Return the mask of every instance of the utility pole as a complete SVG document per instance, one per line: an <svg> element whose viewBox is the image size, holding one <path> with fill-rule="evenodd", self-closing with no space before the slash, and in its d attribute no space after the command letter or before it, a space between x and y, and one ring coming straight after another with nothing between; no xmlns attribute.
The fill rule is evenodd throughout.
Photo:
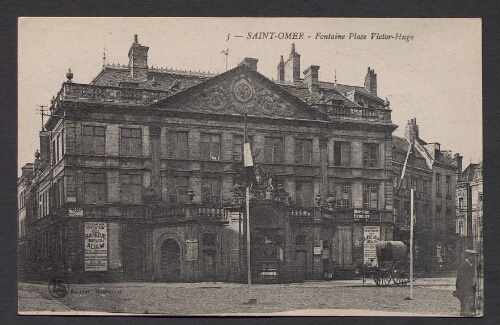
<svg viewBox="0 0 500 325"><path fill-rule="evenodd" d="M225 71L227 71L228 67L228 58L229 50L227 47L226 51L221 51L221 53L225 55ZM245 116L245 122L246 120L246 114ZM245 133L246 131L246 130L245 128ZM246 123L245 126L246 127ZM245 140L246 142L246 139Z"/></svg>
<svg viewBox="0 0 500 325"><path fill-rule="evenodd" d="M37 105L38 109L36 109L40 112L41 116L41 121L42 125L41 126L41 130L44 131L44 116L46 115L45 112L47 111L46 108L48 106L44 105Z"/></svg>

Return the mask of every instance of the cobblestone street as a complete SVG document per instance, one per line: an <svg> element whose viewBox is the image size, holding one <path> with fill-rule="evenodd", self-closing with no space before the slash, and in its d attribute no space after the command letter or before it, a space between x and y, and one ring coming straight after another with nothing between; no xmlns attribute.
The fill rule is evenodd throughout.
<svg viewBox="0 0 500 325"><path fill-rule="evenodd" d="M396 287L376 287L369 278L364 286L361 280L313 282L285 285L252 285L252 297L257 299L257 304L247 304L250 297L248 287L242 284L204 282L206 283L126 283L84 284L71 285L69 294L63 298L53 298L48 291L47 285L37 284L19 283L19 311L29 313L37 311L50 311L66 313L80 312L85 314L91 312L180 315L225 315L237 313L249 314L292 315L392 315L404 313L406 315L459 316L459 301L451 295L454 288L454 278L423 278L415 280L413 300L404 300L409 294L409 286Z"/></svg>

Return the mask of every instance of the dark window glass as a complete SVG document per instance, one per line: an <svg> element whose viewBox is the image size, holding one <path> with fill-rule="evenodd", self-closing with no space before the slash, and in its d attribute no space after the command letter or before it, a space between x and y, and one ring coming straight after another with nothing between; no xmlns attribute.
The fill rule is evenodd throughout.
<svg viewBox="0 0 500 325"><path fill-rule="evenodd" d="M84 173L84 194L86 203L105 203L107 195L106 194L106 173Z"/></svg>
<svg viewBox="0 0 500 325"><path fill-rule="evenodd" d="M283 139L281 138L276 138L267 137L265 138L264 153L264 158L267 164L268 163L282 163L283 161Z"/></svg>
<svg viewBox="0 0 500 325"><path fill-rule="evenodd" d="M188 200L187 189L188 191L188 177L180 176L178 177L170 177L167 179L168 185L167 183L168 193L168 202L171 204L186 203Z"/></svg>
<svg viewBox="0 0 500 325"><path fill-rule="evenodd" d="M127 203L140 204L142 201L142 175L138 174L121 174L121 200L123 203Z"/></svg>
<svg viewBox="0 0 500 325"><path fill-rule="evenodd" d="M121 128L121 144L120 151L121 155L130 156L142 156L142 143L141 128Z"/></svg>
<svg viewBox="0 0 500 325"><path fill-rule="evenodd" d="M201 134L201 154L203 160L220 160L220 135L216 134Z"/></svg>
<svg viewBox="0 0 500 325"><path fill-rule="evenodd" d="M379 146L378 144L370 143L366 143L364 144L363 145L363 166L366 167L378 167L379 165Z"/></svg>
<svg viewBox="0 0 500 325"><path fill-rule="evenodd" d="M297 139L295 142L295 163L298 164L311 164L312 160L312 142L311 140L307 140Z"/></svg>
<svg viewBox="0 0 500 325"><path fill-rule="evenodd" d="M221 204L221 180L218 178L202 178L202 203L208 205L217 204Z"/></svg>
<svg viewBox="0 0 500 325"><path fill-rule="evenodd" d="M350 144L349 142L345 142L335 141L334 144L334 166L349 166L350 162Z"/></svg>
<svg viewBox="0 0 500 325"><path fill-rule="evenodd" d="M363 184L363 208L368 209L378 209L378 200L379 188L378 184Z"/></svg>
<svg viewBox="0 0 500 325"><path fill-rule="evenodd" d="M167 152L169 158L186 159L188 158L188 132L172 132L174 131L168 133L168 137Z"/></svg>
<svg viewBox="0 0 500 325"><path fill-rule="evenodd" d="M83 126L83 154L90 154L103 155L105 152L105 131L104 127L100 126Z"/></svg>

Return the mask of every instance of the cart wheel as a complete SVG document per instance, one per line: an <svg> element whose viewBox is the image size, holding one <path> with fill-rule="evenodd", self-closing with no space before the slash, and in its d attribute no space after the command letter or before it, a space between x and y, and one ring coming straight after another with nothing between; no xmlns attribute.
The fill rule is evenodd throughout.
<svg viewBox="0 0 500 325"><path fill-rule="evenodd" d="M393 280L396 285L404 285L408 283L409 281L409 268L407 264L408 263L398 262L394 265L394 267L392 271L392 276Z"/></svg>
<svg viewBox="0 0 500 325"><path fill-rule="evenodd" d="M373 277L373 279L376 285L379 286L380 286L380 279L379 274L374 274Z"/></svg>
<svg viewBox="0 0 500 325"><path fill-rule="evenodd" d="M391 276L390 272L386 271L380 273L380 286L388 286L390 284L391 280Z"/></svg>

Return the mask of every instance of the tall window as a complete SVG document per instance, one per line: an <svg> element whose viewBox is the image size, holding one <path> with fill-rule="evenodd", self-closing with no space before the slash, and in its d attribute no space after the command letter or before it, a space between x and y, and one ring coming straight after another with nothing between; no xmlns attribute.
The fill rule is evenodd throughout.
<svg viewBox="0 0 500 325"><path fill-rule="evenodd" d="M308 181L298 181L297 180L295 189L296 195L296 204L300 206L307 207L311 207L314 205L313 200L313 183Z"/></svg>
<svg viewBox="0 0 500 325"><path fill-rule="evenodd" d="M441 221L442 207L440 206L436 206L436 218L438 225Z"/></svg>
<svg viewBox="0 0 500 325"><path fill-rule="evenodd" d="M169 158L186 159L188 158L188 132L175 132L171 131L173 132L168 132L167 154Z"/></svg>
<svg viewBox="0 0 500 325"><path fill-rule="evenodd" d="M426 194L429 192L428 189L428 184L427 180L423 180L422 183L423 189L423 193L427 193Z"/></svg>
<svg viewBox="0 0 500 325"><path fill-rule="evenodd" d="M464 199L463 197L459 197L459 203L458 201L459 211L463 211L462 210L464 207L463 202L464 204Z"/></svg>
<svg viewBox="0 0 500 325"><path fill-rule="evenodd" d="M243 161L243 157L244 151L243 146L244 148L244 137L241 135L234 135L233 140L233 161ZM247 140L250 144L251 149L253 146L253 141L252 137L248 136L247 135Z"/></svg>
<svg viewBox="0 0 500 325"><path fill-rule="evenodd" d="M416 190L417 184L417 179L413 177L411 179L411 188L415 190Z"/></svg>
<svg viewBox="0 0 500 325"><path fill-rule="evenodd" d="M177 177L168 177L168 202L171 204L186 203L188 200L187 192L188 188L188 177L181 176Z"/></svg>
<svg viewBox="0 0 500 325"><path fill-rule="evenodd" d="M142 175L138 174L121 174L121 199L123 203L141 204L142 200Z"/></svg>
<svg viewBox="0 0 500 325"><path fill-rule="evenodd" d="M374 143L367 143L363 144L363 166L366 167L375 167L379 166L379 145Z"/></svg>
<svg viewBox="0 0 500 325"><path fill-rule="evenodd" d="M102 126L83 126L83 154L90 154L103 155L105 152L105 128Z"/></svg>
<svg viewBox="0 0 500 325"><path fill-rule="evenodd" d="M142 133L140 128L121 128L121 144L120 151L121 155L132 156L142 156Z"/></svg>
<svg viewBox="0 0 500 325"><path fill-rule="evenodd" d="M221 204L221 179L217 178L202 178L202 204Z"/></svg>
<svg viewBox="0 0 500 325"><path fill-rule="evenodd" d="M446 193L447 197L450 197L451 195L451 176L447 175L446 178Z"/></svg>
<svg viewBox="0 0 500 325"><path fill-rule="evenodd" d="M426 225L429 221L428 222L429 212L429 205L424 203L423 205L422 220L423 225Z"/></svg>
<svg viewBox="0 0 500 325"><path fill-rule="evenodd" d="M437 173L436 174L436 192L437 196L441 196L441 174Z"/></svg>
<svg viewBox="0 0 500 325"><path fill-rule="evenodd" d="M378 209L378 196L379 188L378 184L363 184L363 208L368 209Z"/></svg>
<svg viewBox="0 0 500 325"><path fill-rule="evenodd" d="M207 160L220 160L220 135L216 134L202 134L201 137L201 151L202 159Z"/></svg>
<svg viewBox="0 0 500 325"><path fill-rule="evenodd" d="M343 142L335 141L334 144L334 166L349 166L350 162L350 143L348 142Z"/></svg>
<svg viewBox="0 0 500 325"><path fill-rule="evenodd" d="M268 163L282 163L283 161L283 139L281 138L266 137L265 140L264 152L265 160Z"/></svg>
<svg viewBox="0 0 500 325"><path fill-rule="evenodd" d="M105 173L84 173L84 195L86 203L105 203L107 195L106 194L106 177Z"/></svg>
<svg viewBox="0 0 500 325"><path fill-rule="evenodd" d="M396 188L398 187L399 177L398 173L395 173L393 176L393 187Z"/></svg>
<svg viewBox="0 0 500 325"><path fill-rule="evenodd" d="M312 160L312 142L311 140L307 140L297 139L295 142L295 163L298 164L311 164Z"/></svg>
<svg viewBox="0 0 500 325"><path fill-rule="evenodd" d="M395 198L394 202L393 213L393 217L395 222L398 222L399 208L399 200L396 200Z"/></svg>

